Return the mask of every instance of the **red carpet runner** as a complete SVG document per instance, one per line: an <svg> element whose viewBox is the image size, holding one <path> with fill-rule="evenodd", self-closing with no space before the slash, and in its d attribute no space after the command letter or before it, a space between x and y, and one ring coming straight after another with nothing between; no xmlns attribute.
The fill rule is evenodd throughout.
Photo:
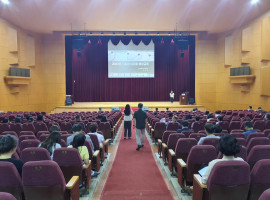
<svg viewBox="0 0 270 200"><path fill-rule="evenodd" d="M139 150L141 151L136 151L135 129L132 129L132 140L124 140L123 137L124 134L122 129L122 135L116 156L101 196L102 200L168 200L174 199L166 185L161 173L158 168L152 153L150 145L147 139L145 139L144 147Z"/></svg>

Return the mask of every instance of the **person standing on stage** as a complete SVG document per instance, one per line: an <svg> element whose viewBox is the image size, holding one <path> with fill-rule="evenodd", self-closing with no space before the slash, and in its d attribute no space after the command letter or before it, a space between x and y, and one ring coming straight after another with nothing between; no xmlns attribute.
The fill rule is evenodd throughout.
<svg viewBox="0 0 270 200"><path fill-rule="evenodd" d="M131 139L131 122L133 118L132 113L132 109L131 109L129 104L127 104L125 108L124 113L125 114L124 117L124 139L126 139L127 131L128 133L128 139Z"/></svg>
<svg viewBox="0 0 270 200"><path fill-rule="evenodd" d="M133 122L133 128L137 127L136 128L136 140L138 147L135 149L138 151L144 146L145 136L145 127L147 116L146 111L145 113L142 109L144 104L140 103L138 105L139 110L138 110L134 113Z"/></svg>
<svg viewBox="0 0 270 200"><path fill-rule="evenodd" d="M174 99L174 95L175 95L173 91L171 89L170 98L171 103L173 103Z"/></svg>

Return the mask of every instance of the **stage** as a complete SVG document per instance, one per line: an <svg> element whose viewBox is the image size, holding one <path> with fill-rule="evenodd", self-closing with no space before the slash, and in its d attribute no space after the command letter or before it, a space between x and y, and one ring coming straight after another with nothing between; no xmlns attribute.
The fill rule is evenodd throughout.
<svg viewBox="0 0 270 200"><path fill-rule="evenodd" d="M111 111L112 107L116 107L123 108L128 104L133 108L137 107L139 103L143 103L143 106L149 108L149 110L153 111L157 108L161 111L166 110L166 108L170 108L168 109L172 111L174 110L178 111L179 110L190 111L194 109L192 108L199 108L197 109L203 111L207 110L201 105L179 105L179 104L178 100L176 103L176 101L172 103L168 101L164 102L76 102L71 106L59 106L54 109L51 113L70 112L92 111L98 111L99 108L102 108L103 111Z"/></svg>

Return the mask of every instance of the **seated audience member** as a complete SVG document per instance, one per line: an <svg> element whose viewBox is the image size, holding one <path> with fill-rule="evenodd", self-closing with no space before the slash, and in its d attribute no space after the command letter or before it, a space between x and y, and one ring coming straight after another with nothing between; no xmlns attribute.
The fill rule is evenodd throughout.
<svg viewBox="0 0 270 200"><path fill-rule="evenodd" d="M71 145L70 144L73 140L75 136L83 132L82 131L83 128L81 124L74 124L72 127L72 135L68 137L67 138L67 146ZM90 136L86 135L86 140L90 142L90 144L93 154L94 152L94 147L92 142Z"/></svg>
<svg viewBox="0 0 270 200"><path fill-rule="evenodd" d="M101 119L102 117L102 115L100 113L97 117L97 119Z"/></svg>
<svg viewBox="0 0 270 200"><path fill-rule="evenodd" d="M33 117L29 117L28 122L29 123L33 123L34 122L34 118Z"/></svg>
<svg viewBox="0 0 270 200"><path fill-rule="evenodd" d="M31 113L30 115L29 113L26 117L27 121L28 121L30 117L32 117Z"/></svg>
<svg viewBox="0 0 270 200"><path fill-rule="evenodd" d="M221 133L222 131L222 127L218 126L219 125L214 125L215 127L215 132L213 133Z"/></svg>
<svg viewBox="0 0 270 200"><path fill-rule="evenodd" d="M195 112L199 109L196 108L194 108L192 112Z"/></svg>
<svg viewBox="0 0 270 200"><path fill-rule="evenodd" d="M39 114L37 117L37 121L42 122L44 122L44 118L42 114Z"/></svg>
<svg viewBox="0 0 270 200"><path fill-rule="evenodd" d="M22 118L18 117L15 118L15 123L17 123L21 124L22 122Z"/></svg>
<svg viewBox="0 0 270 200"><path fill-rule="evenodd" d="M186 120L192 119L192 116L189 114L188 113L185 117L185 121Z"/></svg>
<svg viewBox="0 0 270 200"><path fill-rule="evenodd" d="M218 115L217 118L217 119L216 125L220 125L218 124L223 121L223 116L222 115Z"/></svg>
<svg viewBox="0 0 270 200"><path fill-rule="evenodd" d="M168 106L166 109L166 112L170 112Z"/></svg>
<svg viewBox="0 0 270 200"><path fill-rule="evenodd" d="M216 163L224 161L231 161L233 160L244 161L242 158L238 157L235 158L235 155L239 153L241 149L240 145L237 142L236 138L230 135L231 134L226 134L226 135L220 138L219 143L218 149L223 155L222 159L216 159L210 162L204 174L202 174L202 182L207 185L207 181L212 169Z"/></svg>
<svg viewBox="0 0 270 200"><path fill-rule="evenodd" d="M198 143L198 145L201 145L204 139L209 138L220 138L219 136L215 136L213 133L215 132L215 125L214 125L210 123L206 123L204 127L207 135L206 137L201 137Z"/></svg>
<svg viewBox="0 0 270 200"><path fill-rule="evenodd" d="M9 123L9 119L8 118L4 118L3 121L3 123Z"/></svg>
<svg viewBox="0 0 270 200"><path fill-rule="evenodd" d="M266 121L270 120L270 113L266 113L264 117L264 121Z"/></svg>
<svg viewBox="0 0 270 200"><path fill-rule="evenodd" d="M182 126L181 125L179 122L177 122L178 117L175 115L173 116L171 121L165 122L166 124L166 129L169 123L177 123L178 124L178 128Z"/></svg>
<svg viewBox="0 0 270 200"><path fill-rule="evenodd" d="M97 128L98 128L96 124L94 123L93 123L88 126L87 127L87 131L88 133L86 134L92 135L90 134L97 135L99 143L99 144L103 144L102 143L104 140L104 136L98 133L97 132Z"/></svg>
<svg viewBox="0 0 270 200"><path fill-rule="evenodd" d="M46 140L39 145L39 147L41 147L47 149L51 157L52 160L53 158L53 156L55 149L60 148L61 148L61 144L60 146L61 140L61 136L59 132L57 131L53 131L55 132L52 132Z"/></svg>
<svg viewBox="0 0 270 200"><path fill-rule="evenodd" d="M221 111L219 110L218 109L215 113L215 117L218 117L220 115Z"/></svg>
<svg viewBox="0 0 270 200"><path fill-rule="evenodd" d="M158 112L158 108L155 108L155 111Z"/></svg>
<svg viewBox="0 0 270 200"><path fill-rule="evenodd" d="M183 120L181 124L182 124L182 128L177 130L177 133L181 133L183 131L192 131L192 130L188 128L189 123L188 122L187 120Z"/></svg>
<svg viewBox="0 0 270 200"><path fill-rule="evenodd" d="M89 153L87 147L85 146L84 145L86 139L86 135L82 134L84 133L80 133L76 135L73 139L73 144L68 146L68 148L73 148L77 149L83 162L83 164L88 165L89 163ZM92 177L97 177L95 176L99 175L99 172L96 172L92 171L91 174Z"/></svg>
<svg viewBox="0 0 270 200"><path fill-rule="evenodd" d="M249 121L245 121L247 122L244 122L244 128L246 132L242 133L246 136L244 137L247 138L249 134L253 133L257 133L257 131L253 129L253 123Z"/></svg>
<svg viewBox="0 0 270 200"><path fill-rule="evenodd" d="M161 122L166 123L166 119L165 118L161 118L160 121Z"/></svg>
<svg viewBox="0 0 270 200"><path fill-rule="evenodd" d="M210 111L205 111L205 115L203 116L208 116L209 112Z"/></svg>
<svg viewBox="0 0 270 200"><path fill-rule="evenodd" d="M152 113L156 116L157 114L156 110L155 112Z"/></svg>
<svg viewBox="0 0 270 200"><path fill-rule="evenodd" d="M103 112L102 108L99 108L99 112Z"/></svg>
<svg viewBox="0 0 270 200"><path fill-rule="evenodd" d="M252 106L249 106L249 107L248 111L252 111Z"/></svg>
<svg viewBox="0 0 270 200"><path fill-rule="evenodd" d="M52 125L49 130L50 134L51 133L55 131L60 131L60 128L56 125Z"/></svg>
<svg viewBox="0 0 270 200"><path fill-rule="evenodd" d="M173 117L173 112L169 112L168 117L171 118Z"/></svg>
<svg viewBox="0 0 270 200"><path fill-rule="evenodd" d="M107 119L107 118L104 114L101 118L101 122L108 122Z"/></svg>
<svg viewBox="0 0 270 200"><path fill-rule="evenodd" d="M17 169L20 175L22 175L22 171L23 163L21 160L17 159L13 159L12 156L16 151L17 146L18 142L18 140L15 136L8 134L6 135L4 135L0 140L0 162L4 161L13 163ZM3 181L2 179L1 181Z"/></svg>
<svg viewBox="0 0 270 200"><path fill-rule="evenodd" d="M77 115L75 118L76 122L81 122L82 121L81 116L82 115Z"/></svg>
<svg viewBox="0 0 270 200"><path fill-rule="evenodd" d="M209 114L208 114L207 118L207 122L211 121L214 117L212 113L211 113Z"/></svg>
<svg viewBox="0 0 270 200"><path fill-rule="evenodd" d="M195 117L195 122L199 122L200 121L200 117L201 116L197 115ZM194 121L191 126L191 129L193 129L194 123Z"/></svg>

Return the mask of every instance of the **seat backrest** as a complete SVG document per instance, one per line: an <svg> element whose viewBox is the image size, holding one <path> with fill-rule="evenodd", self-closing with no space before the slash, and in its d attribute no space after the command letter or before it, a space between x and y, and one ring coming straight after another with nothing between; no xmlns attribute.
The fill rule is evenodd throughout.
<svg viewBox="0 0 270 200"><path fill-rule="evenodd" d="M241 126L240 121L231 121L229 124L228 131L231 132L231 130L236 129L240 129Z"/></svg>
<svg viewBox="0 0 270 200"><path fill-rule="evenodd" d="M43 122L37 122L35 125L36 132L41 131L48 131L47 125Z"/></svg>
<svg viewBox="0 0 270 200"><path fill-rule="evenodd" d="M5 131L10 131L10 127L9 124L5 123L0 123L0 134Z"/></svg>
<svg viewBox="0 0 270 200"><path fill-rule="evenodd" d="M162 139L163 134L166 130L166 124L163 122L156 122L154 126L154 138L157 139Z"/></svg>
<svg viewBox="0 0 270 200"><path fill-rule="evenodd" d="M194 132L190 130L191 131L183 131L180 133L184 134L188 139L190 135L190 134Z"/></svg>
<svg viewBox="0 0 270 200"><path fill-rule="evenodd" d="M246 140L246 145L250 143L249 142L252 138L259 137L264 137L266 136L262 133L252 133L250 134L249 134Z"/></svg>
<svg viewBox="0 0 270 200"><path fill-rule="evenodd" d="M22 131L31 131L35 133L36 131L34 126L33 123L26 123L22 124Z"/></svg>
<svg viewBox="0 0 270 200"><path fill-rule="evenodd" d="M22 195L23 191L22 182L21 178L14 164L9 162L0 162L0 175L1 179L0 184L0 191L3 192L7 192L11 194L17 198L15 199L19 199L22 200Z"/></svg>
<svg viewBox="0 0 270 200"><path fill-rule="evenodd" d="M20 136L19 139L19 146L20 144L23 140L33 139L36 139L36 136L32 135L22 135L24 136Z"/></svg>
<svg viewBox="0 0 270 200"><path fill-rule="evenodd" d="M38 131L37 134L37 138L39 139L41 135L46 134L44 135L49 135L51 133L48 131Z"/></svg>
<svg viewBox="0 0 270 200"><path fill-rule="evenodd" d="M172 149L174 150L177 143L178 139L182 138L186 138L184 134L178 133L174 133L170 134L170 135L168 139L168 142L167 143L168 149Z"/></svg>
<svg viewBox="0 0 270 200"><path fill-rule="evenodd" d="M51 135L47 134L42 134L39 138L40 142L43 142Z"/></svg>
<svg viewBox="0 0 270 200"><path fill-rule="evenodd" d="M225 200L229 199L246 200L248 195L250 180L250 171L249 166L246 162L240 161L225 161L221 162L217 162L214 166L210 173L207 184L207 189L209 193L209 199L214 199Z"/></svg>
<svg viewBox="0 0 270 200"><path fill-rule="evenodd" d="M236 138L244 138L245 140L245 135L243 133L239 132L233 132L231 133L230 134L230 135Z"/></svg>
<svg viewBox="0 0 270 200"><path fill-rule="evenodd" d="M22 130L21 124L19 123L11 123L10 125L10 129L11 131L15 131L17 134L18 136L19 134Z"/></svg>
<svg viewBox="0 0 270 200"><path fill-rule="evenodd" d="M14 131L5 131L1 133L1 135L5 135L9 134L14 136L18 138L18 136L16 132Z"/></svg>
<svg viewBox="0 0 270 200"><path fill-rule="evenodd" d="M256 120L254 123L253 128L255 129L259 129L260 131L264 131L265 127L265 122L262 120Z"/></svg>
<svg viewBox="0 0 270 200"><path fill-rule="evenodd" d="M61 121L60 126L61 131L66 131L70 132L72 128L72 124L69 122L62 122Z"/></svg>
<svg viewBox="0 0 270 200"><path fill-rule="evenodd" d="M247 145L247 153L249 154L250 151L254 146L259 145L270 145L270 141L269 138L265 137L254 137L256 138L252 138L250 139L248 144Z"/></svg>
<svg viewBox="0 0 270 200"><path fill-rule="evenodd" d="M162 138L162 143L168 144L167 143L168 139L170 134L175 133L177 132L173 131L164 131Z"/></svg>
<svg viewBox="0 0 270 200"><path fill-rule="evenodd" d="M94 151L101 149L100 148L99 140L98 139L97 135L93 134L87 134L89 135L94 147Z"/></svg>
<svg viewBox="0 0 270 200"><path fill-rule="evenodd" d="M0 199L7 200L16 200L16 199L12 194L5 192L0 192Z"/></svg>
<svg viewBox="0 0 270 200"><path fill-rule="evenodd" d="M73 148L57 148L56 150L55 148L53 159L60 167L64 175L66 182L70 180L74 175L79 176L80 176L80 180L82 180L82 161L79 153L77 149Z"/></svg>
<svg viewBox="0 0 270 200"><path fill-rule="evenodd" d="M212 145L217 149L219 142L220 139L218 138L204 138L201 144L202 145Z"/></svg>
<svg viewBox="0 0 270 200"><path fill-rule="evenodd" d="M221 130L224 130L228 131L229 123L228 121L221 121L221 123L220 121L218 125L223 129Z"/></svg>
<svg viewBox="0 0 270 200"><path fill-rule="evenodd" d="M34 132L32 131L21 131L19 135L19 136L28 135L34 135L35 136Z"/></svg>
<svg viewBox="0 0 270 200"><path fill-rule="evenodd" d="M270 134L270 129L265 129L263 133L264 133L265 137L268 137Z"/></svg>
<svg viewBox="0 0 270 200"><path fill-rule="evenodd" d="M243 159L245 161L247 161L247 148L243 146L242 145L240 152L239 153L235 155L235 157L239 157ZM218 158L219 159L221 159L223 156L224 155L220 152L219 151Z"/></svg>
<svg viewBox="0 0 270 200"><path fill-rule="evenodd" d="M26 148L33 147L38 147L38 146L40 143L40 141L36 139L26 139L28 140L23 140L20 144L20 151L22 151Z"/></svg>
<svg viewBox="0 0 270 200"><path fill-rule="evenodd" d="M249 163L251 169L252 169L256 162L263 159L270 159L270 145L257 145L253 147L249 153L247 158L247 162Z"/></svg>
<svg viewBox="0 0 270 200"><path fill-rule="evenodd" d="M199 131L204 129L204 124L206 123L200 122L194 122L192 129L195 130L193 131L197 133Z"/></svg>
<svg viewBox="0 0 270 200"><path fill-rule="evenodd" d="M187 161L187 168L186 181L188 182L192 182L193 180L193 174L195 174L199 172L197 171L203 167L201 166L205 166L208 165L209 162L217 158L217 154L216 149L214 146L210 145L197 145L192 147L188 156Z"/></svg>
<svg viewBox="0 0 270 200"><path fill-rule="evenodd" d="M169 124L168 122L167 130L176 131L180 128L179 127L178 123L174 122L170 122Z"/></svg>
<svg viewBox="0 0 270 200"><path fill-rule="evenodd" d="M191 133L189 136L189 138L194 138L198 141L199 141L201 137L206 137L206 134L202 133Z"/></svg>
<svg viewBox="0 0 270 200"><path fill-rule="evenodd" d="M270 189L266 189L268 190L265 190L259 198L258 200L269 200L270 198Z"/></svg>
<svg viewBox="0 0 270 200"><path fill-rule="evenodd" d="M21 158L24 163L31 161L38 161L47 160L51 160L51 158L48 151L46 151L48 150L44 148L32 147L28 147L30 148L25 148L21 153Z"/></svg>
<svg viewBox="0 0 270 200"><path fill-rule="evenodd" d="M48 160L44 161L33 161L25 163L23 167L23 171L22 180L23 184L24 192L26 199L40 199L41 195L43 198L41 199L60 200L65 200L65 195L66 183L62 172L60 168L56 162Z"/></svg>
<svg viewBox="0 0 270 200"><path fill-rule="evenodd" d="M263 160L259 160L254 166L250 174L251 178L250 192L249 199L258 199L263 192L267 189L270 188L270 159L261 159Z"/></svg>
<svg viewBox="0 0 270 200"><path fill-rule="evenodd" d="M245 138L236 138L237 141L240 146L246 146L246 142Z"/></svg>
<svg viewBox="0 0 270 200"><path fill-rule="evenodd" d="M188 155L190 151L193 146L197 145L197 140L194 138L182 138L178 139L175 150L176 159L180 158L184 160L186 163Z"/></svg>
<svg viewBox="0 0 270 200"><path fill-rule="evenodd" d="M109 123L110 122L100 122L99 127L98 129L103 132L104 138L105 139L112 138L112 136L113 136L111 131L111 127Z"/></svg>
<svg viewBox="0 0 270 200"><path fill-rule="evenodd" d="M67 142L67 138L73 134L62 134L61 136L61 140L62 139L66 142Z"/></svg>

